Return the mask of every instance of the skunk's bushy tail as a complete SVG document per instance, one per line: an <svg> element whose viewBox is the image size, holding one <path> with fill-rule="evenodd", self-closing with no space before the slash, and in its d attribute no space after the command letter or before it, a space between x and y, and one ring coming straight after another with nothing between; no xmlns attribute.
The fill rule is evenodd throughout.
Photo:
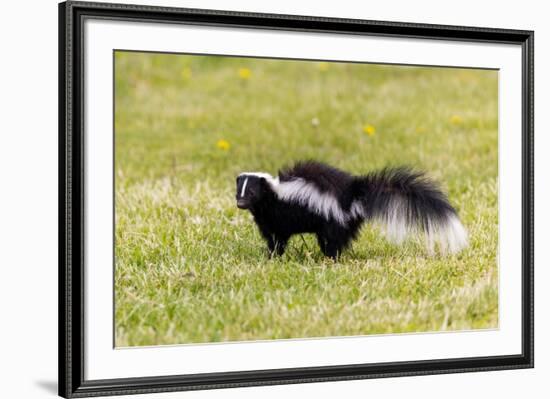
<svg viewBox="0 0 550 399"><path fill-rule="evenodd" d="M394 242L400 243L412 234L424 233L429 253L433 253L434 247L438 246L441 253L455 253L467 246L467 233L460 221L456 211L450 204L446 196L433 181L427 178L424 174L405 167L387 168L363 176L356 177L352 185L354 201L351 210L353 214L362 216L367 220L377 221L382 223L389 239Z"/></svg>

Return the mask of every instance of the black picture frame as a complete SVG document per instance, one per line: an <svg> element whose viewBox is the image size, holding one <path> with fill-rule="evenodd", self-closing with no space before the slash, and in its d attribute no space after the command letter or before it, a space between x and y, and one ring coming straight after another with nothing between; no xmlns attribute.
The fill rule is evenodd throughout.
<svg viewBox="0 0 550 399"><path fill-rule="evenodd" d="M190 390L328 381L526 368L534 367L534 249L534 165L533 161L534 137L533 127L534 69L534 31L344 19L304 16L263 14L223 11L67 1L59 5L59 344L59 395L67 398ZM324 32L409 38L422 38L494 43L507 43L520 45L522 49L522 315L522 355L468 358L440 359L421 361L232 372L98 380L85 380L84 374L84 206L83 49L83 20L87 17L120 20L145 21L314 32Z"/></svg>

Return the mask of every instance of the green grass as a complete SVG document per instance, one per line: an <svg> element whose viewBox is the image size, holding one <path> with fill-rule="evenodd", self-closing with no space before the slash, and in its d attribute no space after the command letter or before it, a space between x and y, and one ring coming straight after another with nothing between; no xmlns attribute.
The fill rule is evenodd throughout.
<svg viewBox="0 0 550 399"><path fill-rule="evenodd" d="M116 203L115 256L116 346L125 346L433 331L498 327L498 285L497 262L498 230L497 169L498 76L496 71L311 62L117 52L115 58L116 88L115 144ZM358 174L388 165L407 164L426 170L443 185L470 234L470 246L457 256L429 256L419 243L412 241L400 247L389 244L375 226L366 226L351 248L336 263L322 256L313 236L294 236L284 257L270 259L250 214L235 208L235 176L242 171L260 170L275 174L277 169L296 160L314 158ZM362 130L367 123L377 130L371 137ZM249 79L239 77L239 68L249 68ZM230 149L218 148L218 140L228 141Z"/></svg>

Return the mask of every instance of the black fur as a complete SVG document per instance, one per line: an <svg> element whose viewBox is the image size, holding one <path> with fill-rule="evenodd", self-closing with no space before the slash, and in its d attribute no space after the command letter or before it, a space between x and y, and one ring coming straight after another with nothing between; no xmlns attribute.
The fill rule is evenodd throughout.
<svg viewBox="0 0 550 399"><path fill-rule="evenodd" d="M398 203L402 206L404 223L410 228L417 228L427 234L436 226L444 225L450 216L456 216L456 212L436 184L421 173L407 168L388 168L362 176L355 176L330 166L312 161L298 163L293 167L281 170L279 174L279 185L299 179L315 186L317 192L334 197L346 218L344 223L333 215L327 215L313 209L302 201L280 199L277 190L277 183L268 178L251 174L240 175L237 179L237 203L240 208L250 210L259 229L266 242L271 253L282 255L289 239L293 234L310 233L316 234L321 251L327 256L335 258L344 250L357 235L363 222L387 218L393 204ZM246 179L246 190L242 189Z"/></svg>

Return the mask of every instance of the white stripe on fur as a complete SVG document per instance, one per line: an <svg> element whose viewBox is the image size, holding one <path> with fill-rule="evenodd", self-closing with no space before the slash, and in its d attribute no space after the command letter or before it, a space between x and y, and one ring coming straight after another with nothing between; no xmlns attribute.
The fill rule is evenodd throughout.
<svg viewBox="0 0 550 399"><path fill-rule="evenodd" d="M350 217L343 210L335 197L331 194L327 193L323 193L313 184L308 182L301 178L296 178L292 180L281 182L276 178L267 173L259 172L243 172L238 176L253 176L265 178L279 199L286 202L294 202L306 207L311 211L327 219L328 220L332 218L342 225L346 225ZM360 210L359 202L356 206L356 212Z"/></svg>
<svg viewBox="0 0 550 399"><path fill-rule="evenodd" d="M244 197L245 192L248 180L248 177L246 177L244 182L243 185L241 193L241 198Z"/></svg>
<svg viewBox="0 0 550 399"><path fill-rule="evenodd" d="M362 202L357 200L352 202L352 204L350 208L350 214L351 218L356 219L358 219L366 217L366 214L364 206Z"/></svg>
<svg viewBox="0 0 550 399"><path fill-rule="evenodd" d="M342 225L347 223L349 216L343 210L335 197L329 193L323 193L313 184L308 182L301 178L296 178L289 181L281 182L276 186L273 187L279 199L288 202L295 202L306 207L313 212L324 217L327 221L332 218Z"/></svg>
<svg viewBox="0 0 550 399"><path fill-rule="evenodd" d="M259 172L244 172L239 174L239 177L244 176L253 176L262 178L266 179L271 186L273 187L278 185L279 181L278 177L274 178L274 177L267 173Z"/></svg>

